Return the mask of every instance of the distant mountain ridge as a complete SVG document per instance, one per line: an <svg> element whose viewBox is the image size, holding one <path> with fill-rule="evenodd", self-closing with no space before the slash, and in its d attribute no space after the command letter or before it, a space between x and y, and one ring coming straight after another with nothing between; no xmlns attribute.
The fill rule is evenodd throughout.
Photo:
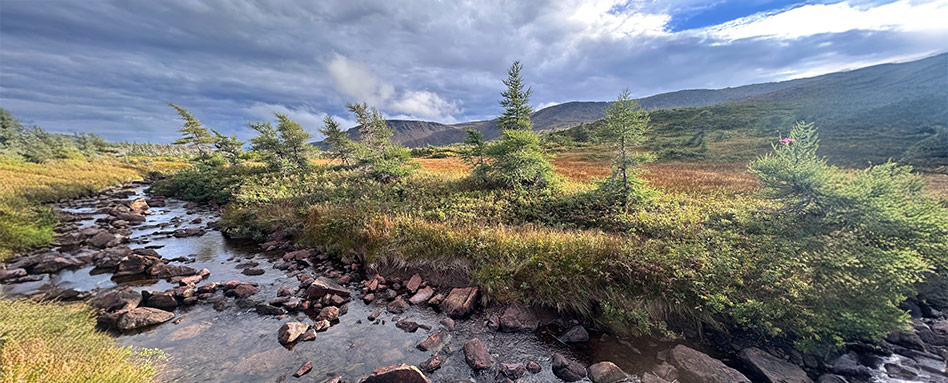
<svg viewBox="0 0 948 383"><path fill-rule="evenodd" d="M640 105L650 110L721 105L783 105L791 108L797 119L815 122L824 129L820 131L827 145L836 145L849 151L858 158L876 159L892 153L861 153L857 139L891 139L894 154L921 145L922 149L941 155L941 130L948 126L948 52L907 63L884 64L808 78L719 89L695 89L664 93L640 99ZM464 141L466 128L478 130L489 140L500 136L497 119L453 124L405 120L389 120L388 124L394 130L393 141L409 147L458 143ZM574 101L548 107L533 113L532 120L536 131L556 131L601 119L610 102L590 102ZM358 139L357 127L348 131L351 138Z"/></svg>

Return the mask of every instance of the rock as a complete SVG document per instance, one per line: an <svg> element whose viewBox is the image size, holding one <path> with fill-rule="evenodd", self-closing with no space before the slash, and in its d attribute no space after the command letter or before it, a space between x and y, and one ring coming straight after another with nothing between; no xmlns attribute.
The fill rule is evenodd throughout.
<svg viewBox="0 0 948 383"><path fill-rule="evenodd" d="M37 274L54 273L69 268L76 268L81 266L82 262L74 258L61 257L59 253L51 252L45 255L39 262L30 268L30 273Z"/></svg>
<svg viewBox="0 0 948 383"><path fill-rule="evenodd" d="M909 349L920 351L925 351L925 346L923 342L915 331L900 329L892 332L886 337L886 340L891 343L899 345Z"/></svg>
<svg viewBox="0 0 948 383"><path fill-rule="evenodd" d="M508 306L504 311L499 318L499 327L500 331L509 332L533 332L540 323L532 309L526 306L516 303Z"/></svg>
<svg viewBox="0 0 948 383"><path fill-rule="evenodd" d="M155 264L148 270L148 274L157 278L167 278L197 275L198 270L188 266L182 265L171 265L159 262Z"/></svg>
<svg viewBox="0 0 948 383"><path fill-rule="evenodd" d="M362 383L430 383L430 381L416 366L409 366L405 364L393 365L378 368L368 377Z"/></svg>
<svg viewBox="0 0 948 383"><path fill-rule="evenodd" d="M393 301L389 303L386 307L387 311L394 314L400 314L407 310L409 306L404 300L403 298L399 296Z"/></svg>
<svg viewBox="0 0 948 383"><path fill-rule="evenodd" d="M424 326L416 322L411 321L407 320L401 320L396 323L396 327L406 332L411 333L416 332L418 328Z"/></svg>
<svg viewBox="0 0 948 383"><path fill-rule="evenodd" d="M462 318L472 313L476 305L479 294L479 287L468 287L466 288L456 288L452 289L447 297L441 302L440 307L443 312L453 318Z"/></svg>
<svg viewBox="0 0 948 383"><path fill-rule="evenodd" d="M282 256L283 260L288 261L294 260L297 261L302 261L306 260L310 258L315 254L315 250L311 249L305 249L301 250L298 250L287 253Z"/></svg>
<svg viewBox="0 0 948 383"><path fill-rule="evenodd" d="M409 292L414 293L418 290L422 283L422 279L420 275L416 273L412 276L407 284L406 283L406 288Z"/></svg>
<svg viewBox="0 0 948 383"><path fill-rule="evenodd" d="M816 383L850 383L846 379L838 375L830 374L824 374L818 378Z"/></svg>
<svg viewBox="0 0 948 383"><path fill-rule="evenodd" d="M525 363L502 363L500 366L500 371L507 377L512 380L516 380L523 376L526 371Z"/></svg>
<svg viewBox="0 0 948 383"><path fill-rule="evenodd" d="M156 308L169 311L174 310L178 305L178 303L174 296L173 291L169 290L161 293L143 292L144 300L143 306Z"/></svg>
<svg viewBox="0 0 948 383"><path fill-rule="evenodd" d="M200 228L181 228L183 229L178 229L173 232L173 235L178 238L182 238L196 236L204 235L205 231Z"/></svg>
<svg viewBox="0 0 948 383"><path fill-rule="evenodd" d="M242 283L231 289L225 291L225 295L239 298L243 298L254 294L258 291L258 287L246 283Z"/></svg>
<svg viewBox="0 0 948 383"><path fill-rule="evenodd" d="M421 363L419 367L423 372L430 373L438 370L441 366L446 360L446 356L436 353L427 360Z"/></svg>
<svg viewBox="0 0 948 383"><path fill-rule="evenodd" d="M313 329L317 332L321 332L327 330L331 325L331 323L327 320L316 320L313 325Z"/></svg>
<svg viewBox="0 0 948 383"><path fill-rule="evenodd" d="M833 373L841 375L866 379L870 378L872 374L870 368L864 366L859 363L858 355L853 352L850 352L841 356L834 361L833 365L830 369Z"/></svg>
<svg viewBox="0 0 948 383"><path fill-rule="evenodd" d="M425 287L417 291L409 300L410 303L414 305L418 305L425 302L431 298L434 293L433 289L429 287Z"/></svg>
<svg viewBox="0 0 948 383"><path fill-rule="evenodd" d="M375 299L375 295L371 293L364 295L362 299L365 304L368 304L374 301Z"/></svg>
<svg viewBox="0 0 948 383"><path fill-rule="evenodd" d="M683 383L741 383L745 382L750 383L749 379L736 370L727 366L722 362L703 353L683 345L679 345L668 351L669 362L677 368Z"/></svg>
<svg viewBox="0 0 948 383"><path fill-rule="evenodd" d="M90 305L98 309L108 313L127 311L138 307L142 300L142 295L128 287L107 292L98 295L90 301Z"/></svg>
<svg viewBox="0 0 948 383"><path fill-rule="evenodd" d="M739 358L748 369L764 382L775 383L812 383L812 381L800 367L776 357L758 348L746 348L740 352Z"/></svg>
<svg viewBox="0 0 948 383"><path fill-rule="evenodd" d="M301 366L299 368L293 375L294 377L298 378L304 375L305 375L311 371L313 367L313 363L311 361L307 361Z"/></svg>
<svg viewBox="0 0 948 383"><path fill-rule="evenodd" d="M526 369L533 374L535 374L539 373L542 369L540 365L537 362L533 361L529 361L526 365Z"/></svg>
<svg viewBox="0 0 948 383"><path fill-rule="evenodd" d="M119 276L143 274L148 269L158 262L159 258L146 255L136 254L131 254L119 261L117 266L115 275Z"/></svg>
<svg viewBox="0 0 948 383"><path fill-rule="evenodd" d="M287 322L279 329L278 338L279 342L284 345L292 343L304 333L305 333L308 327L305 323L299 322Z"/></svg>
<svg viewBox="0 0 948 383"><path fill-rule="evenodd" d="M147 219L141 214L130 212L125 213L120 213L115 215L118 220L112 222L114 226L120 226L115 224L116 222L123 221L127 223L135 223L135 224L143 222Z"/></svg>
<svg viewBox="0 0 948 383"><path fill-rule="evenodd" d="M604 361L592 365L587 368L588 375L593 383L617 383L630 381L629 375L627 374L612 362Z"/></svg>
<svg viewBox="0 0 948 383"><path fill-rule="evenodd" d="M313 328L311 327L305 331L298 339L298 340L303 341L311 341L315 340L317 336L317 331Z"/></svg>
<svg viewBox="0 0 948 383"><path fill-rule="evenodd" d="M262 269L258 268L247 268L242 270L242 274L246 275L251 276L263 275L266 272Z"/></svg>
<svg viewBox="0 0 948 383"><path fill-rule="evenodd" d="M450 330L454 330L456 325L454 320L449 317L447 317L442 319L439 323L446 329Z"/></svg>
<svg viewBox="0 0 948 383"><path fill-rule="evenodd" d="M586 368L581 364L575 361L568 359L564 355L553 352L552 370L554 375L567 382L572 382L580 380L586 377Z"/></svg>
<svg viewBox="0 0 948 383"><path fill-rule="evenodd" d="M13 268L15 269L0 270L0 282L5 281L9 279L13 279L22 277L27 275L26 269L21 268Z"/></svg>
<svg viewBox="0 0 948 383"><path fill-rule="evenodd" d="M641 379L641 383L670 383L670 382L655 375L651 373L644 373Z"/></svg>
<svg viewBox="0 0 948 383"><path fill-rule="evenodd" d="M139 307L130 310L122 315L118 321L117 326L120 330L126 331L131 330L138 329L166 322L174 318L175 315L173 313L155 308L143 307Z"/></svg>
<svg viewBox="0 0 948 383"><path fill-rule="evenodd" d="M181 277L178 279L178 283L182 285L194 285L202 281L203 277L200 275L192 275L194 276L189 276Z"/></svg>
<svg viewBox="0 0 948 383"><path fill-rule="evenodd" d="M663 379L669 381L674 381L678 379L678 373L677 368L666 362L664 362L655 366L652 371L654 374Z"/></svg>
<svg viewBox="0 0 948 383"><path fill-rule="evenodd" d="M324 277L319 277L312 282L306 290L305 294L310 299L319 299L328 294L334 294L346 298L350 297L350 291L336 283L335 281Z"/></svg>
<svg viewBox="0 0 948 383"><path fill-rule="evenodd" d="M262 304L256 306L255 309L256 312L261 315L283 315L288 314L286 310L280 307L271 306L271 305Z"/></svg>
<svg viewBox="0 0 948 383"><path fill-rule="evenodd" d="M380 309L377 309L371 313L367 318L370 321L374 321L380 316L382 312Z"/></svg>
<svg viewBox="0 0 948 383"><path fill-rule="evenodd" d="M472 370L476 372L490 367L490 356L483 342L478 338L473 338L463 346L463 350L466 362Z"/></svg>
<svg viewBox="0 0 948 383"><path fill-rule="evenodd" d="M449 334L443 330L437 330L435 333L429 336L415 347L422 351L427 351L436 352L440 350L443 345L447 343L450 338L450 334Z"/></svg>
<svg viewBox="0 0 948 383"><path fill-rule="evenodd" d="M323 308L322 308L317 316L317 320L325 320L331 322L338 320L340 315L340 311L338 307L332 306L328 306Z"/></svg>
<svg viewBox="0 0 948 383"><path fill-rule="evenodd" d="M559 339L566 343L576 343L585 342L589 340L589 335L585 328L581 325L577 325L569 329L562 334Z"/></svg>
<svg viewBox="0 0 948 383"><path fill-rule="evenodd" d="M334 294L330 296L328 303L330 305L337 306L341 306L345 304L349 300L346 298L344 298L338 295Z"/></svg>
<svg viewBox="0 0 948 383"><path fill-rule="evenodd" d="M128 203L128 208L129 206L130 211L135 212L140 214L148 210L149 206L147 202L144 198L137 198Z"/></svg>
<svg viewBox="0 0 948 383"><path fill-rule="evenodd" d="M430 306L437 307L442 303L445 298L444 294L438 293L430 299L429 298L428 303Z"/></svg>
<svg viewBox="0 0 948 383"><path fill-rule="evenodd" d="M92 237L86 240L86 243L91 246L98 248L102 248L114 246L120 244L120 239L114 235L105 231L100 231L99 233Z"/></svg>

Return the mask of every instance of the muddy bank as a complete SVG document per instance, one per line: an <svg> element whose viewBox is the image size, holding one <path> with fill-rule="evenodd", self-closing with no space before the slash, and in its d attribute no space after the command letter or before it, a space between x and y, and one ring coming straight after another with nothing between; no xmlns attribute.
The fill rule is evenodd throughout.
<svg viewBox="0 0 948 383"><path fill-rule="evenodd" d="M298 249L285 239L262 244L227 239L216 229L217 211L211 207L145 195L142 183L58 205L64 219L56 246L29 254L1 268L2 294L67 300L88 299L103 310L101 326L115 332L119 344L162 349L170 356L162 377L166 381L295 381L320 381L338 378L344 381L465 381L488 382L511 380L530 382L573 381L684 381L814 381L841 382L884 381L929 382L948 381L944 372L948 331L943 313L918 306L914 330L895 334L878 347L855 346L852 353L812 357L711 337L715 352L652 338L622 339L599 333L568 316L524 306L479 307L481 292L460 276L443 277L426 270L397 270L385 267L340 264L317 249Z"/></svg>

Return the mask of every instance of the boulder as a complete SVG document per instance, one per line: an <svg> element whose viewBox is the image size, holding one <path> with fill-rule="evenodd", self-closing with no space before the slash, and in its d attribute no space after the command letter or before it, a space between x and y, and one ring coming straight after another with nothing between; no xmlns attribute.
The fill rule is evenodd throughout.
<svg viewBox="0 0 948 383"><path fill-rule="evenodd" d="M316 320L313 325L313 329L318 332L321 332L327 330L331 325L330 321L324 320Z"/></svg>
<svg viewBox="0 0 948 383"><path fill-rule="evenodd" d="M126 287L120 289L114 290L104 293L98 295L90 301L90 305L98 309L108 313L126 311L138 307L142 300L142 295L130 288Z"/></svg>
<svg viewBox="0 0 948 383"><path fill-rule="evenodd" d="M483 343L479 338L473 338L463 346L463 350L466 362L472 370L476 372L482 370L487 369L491 364L489 355L485 345Z"/></svg>
<svg viewBox="0 0 948 383"><path fill-rule="evenodd" d="M197 275L198 270L188 266L182 265L171 265L159 262L154 264L148 271L148 274L154 277L163 279L168 278Z"/></svg>
<svg viewBox="0 0 948 383"><path fill-rule="evenodd" d="M535 330L540 323L532 309L526 306L516 303L508 306L499 318L499 327L500 331L509 332L531 332Z"/></svg>
<svg viewBox="0 0 948 383"><path fill-rule="evenodd" d="M430 381L417 367L404 364L376 368L372 374L363 381L363 383L430 383Z"/></svg>
<svg viewBox="0 0 948 383"><path fill-rule="evenodd" d="M588 375L593 383L611 383L630 382L630 377L620 368L612 362L604 361L592 365L587 368Z"/></svg>
<svg viewBox="0 0 948 383"><path fill-rule="evenodd" d="M111 247L119 244L121 240L114 235L105 231L100 231L95 235L87 240L86 243L91 246L99 248Z"/></svg>
<svg viewBox="0 0 948 383"><path fill-rule="evenodd" d="M750 383L748 378L736 370L727 366L722 362L703 353L683 345L678 345L668 352L669 360L678 370L679 376L683 383Z"/></svg>
<svg viewBox="0 0 948 383"><path fill-rule="evenodd" d="M868 367L860 364L858 355L854 352L850 352L842 355L834 361L830 371L836 374L864 379L869 379L872 375L871 369Z"/></svg>
<svg viewBox="0 0 948 383"><path fill-rule="evenodd" d="M125 331L138 329L166 322L174 318L174 314L170 312L155 308L143 307L138 307L125 312L117 322L118 329Z"/></svg>
<svg viewBox="0 0 948 383"><path fill-rule="evenodd" d="M142 294L144 298L143 306L156 308L169 311L173 310L178 306L178 302L174 296L173 291L169 290L161 293L156 293L144 291Z"/></svg>
<svg viewBox="0 0 948 383"><path fill-rule="evenodd" d="M254 276L263 275L265 272L265 270L258 268L247 268L242 270L242 274L250 276Z"/></svg>
<svg viewBox="0 0 948 383"><path fill-rule="evenodd" d="M55 273L64 269L71 268L76 268L81 266L82 262L74 258L68 257L64 257L60 254L56 252L51 252L44 255L39 262L32 266L29 271L33 274Z"/></svg>
<svg viewBox="0 0 948 383"><path fill-rule="evenodd" d="M566 343L578 343L585 342L589 340L589 335L585 328L580 325L576 325L566 331L560 336L560 340Z"/></svg>
<svg viewBox="0 0 948 383"><path fill-rule="evenodd" d="M577 381L586 377L586 368L578 362L568 359L564 355L557 353L553 353L552 370L553 374L564 381L571 382Z"/></svg>
<svg viewBox="0 0 948 383"><path fill-rule="evenodd" d="M745 366L763 382L774 383L812 383L812 381L802 369L796 365L774 356L758 348L746 348L740 352L739 358Z"/></svg>
<svg viewBox="0 0 948 383"><path fill-rule="evenodd" d="M542 369L540 365L537 362L533 361L529 361L526 365L526 369L533 374L535 374L539 373Z"/></svg>
<svg viewBox="0 0 948 383"><path fill-rule="evenodd" d="M243 298L255 294L258 290L258 288L248 283L240 283L235 287L231 289L226 290L225 293L226 296L230 296L238 298Z"/></svg>
<svg viewBox="0 0 948 383"><path fill-rule="evenodd" d="M11 279L19 278L27 275L27 271L22 268L14 268L12 269L0 270L0 282L5 281Z"/></svg>
<svg viewBox="0 0 948 383"><path fill-rule="evenodd" d="M293 342L303 334L305 333L309 326L304 323L300 322L288 322L283 324L279 330L278 337L279 342L284 345L289 344Z"/></svg>
<svg viewBox="0 0 948 383"><path fill-rule="evenodd" d="M456 288L452 289L447 297L441 302L440 307L443 312L453 318L461 318L469 315L474 311L479 295L479 287L468 287L466 288Z"/></svg>
<svg viewBox="0 0 948 383"><path fill-rule="evenodd" d="M410 303L414 305L418 305L423 303L430 299L434 293L433 289L429 287L425 287L417 291L409 300Z"/></svg>
<svg viewBox="0 0 948 383"><path fill-rule="evenodd" d="M147 202L144 198L137 198L129 202L128 205L130 211L138 213L142 213L148 210L149 206Z"/></svg>
<svg viewBox="0 0 948 383"><path fill-rule="evenodd" d="M118 262L115 275L119 276L143 274L149 268L157 262L159 258L137 254L131 254Z"/></svg>
<svg viewBox="0 0 948 383"><path fill-rule="evenodd" d="M306 290L305 294L310 299L319 299L328 294L334 294L346 298L350 297L351 293L348 289L341 286L333 280L323 277L319 277L312 282Z"/></svg>
<svg viewBox="0 0 948 383"><path fill-rule="evenodd" d="M340 313L340 308L333 306L328 306L321 309L316 319L317 320L323 320L331 322L338 320Z"/></svg>

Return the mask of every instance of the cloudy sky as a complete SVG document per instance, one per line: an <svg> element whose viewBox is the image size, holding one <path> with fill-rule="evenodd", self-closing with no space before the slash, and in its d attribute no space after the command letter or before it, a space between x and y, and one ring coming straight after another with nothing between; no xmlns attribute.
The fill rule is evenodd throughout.
<svg viewBox="0 0 948 383"><path fill-rule="evenodd" d="M682 0L424 1L153 1L102 1L0 0L0 105L25 122L58 132L92 131L112 140L170 142L180 124L168 101L187 107L209 127L248 138L247 120L271 120L273 111L288 113L315 134L327 112L352 125L344 107L347 102L366 101L390 117L452 122L492 118L499 113L498 99L506 69L513 60L522 60L535 108L573 100L609 100L628 87L636 97L689 88L717 88L808 76L885 62L910 60L948 51L948 1L876 1Z"/></svg>

